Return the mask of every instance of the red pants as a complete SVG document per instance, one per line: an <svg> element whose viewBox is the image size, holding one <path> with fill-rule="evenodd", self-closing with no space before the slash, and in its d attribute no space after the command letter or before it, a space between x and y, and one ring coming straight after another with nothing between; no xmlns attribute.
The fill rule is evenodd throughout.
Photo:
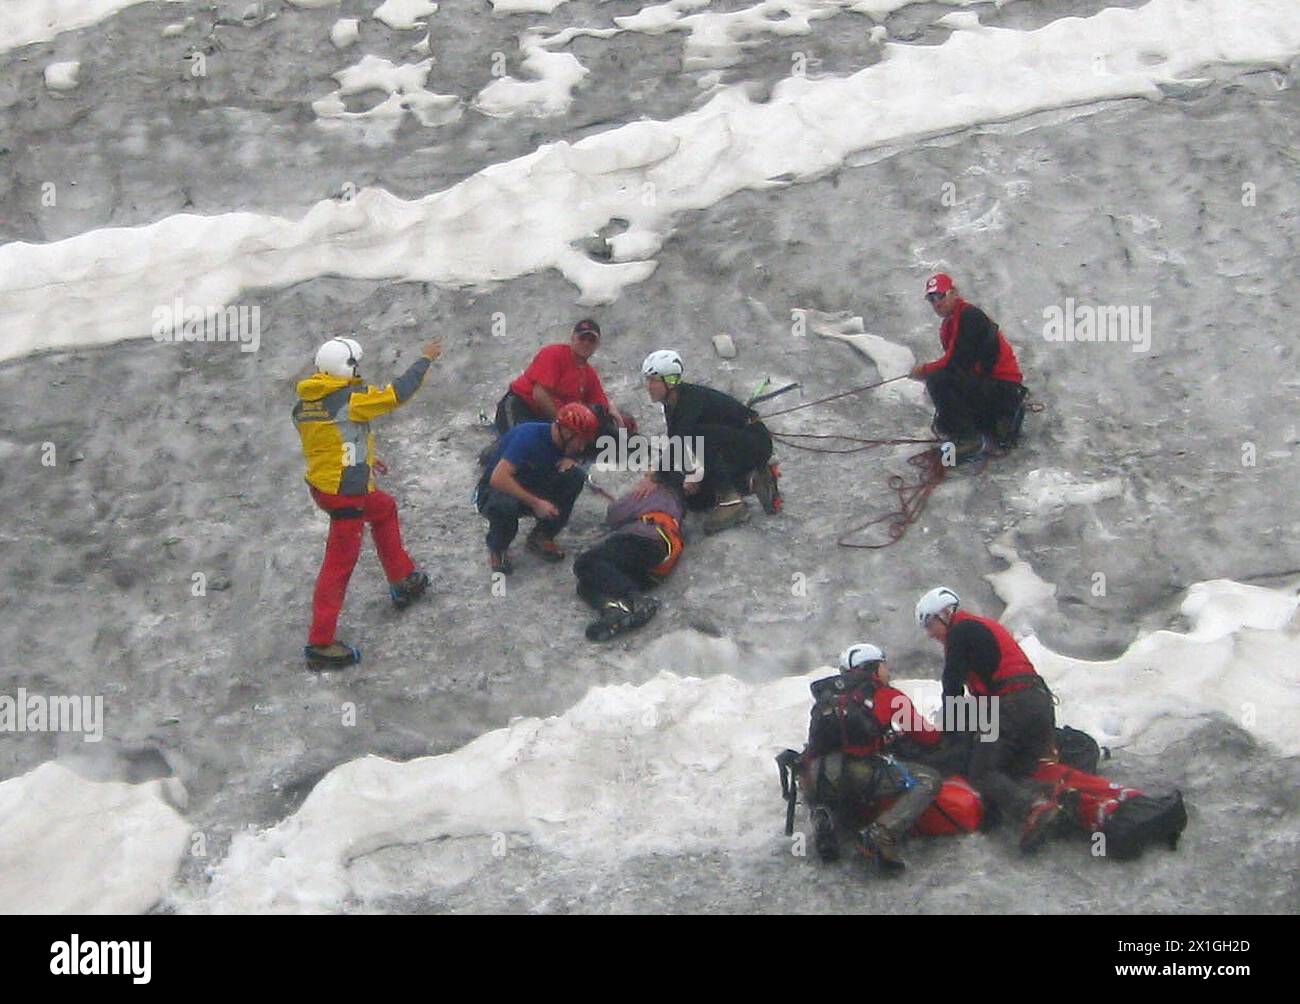
<svg viewBox="0 0 1300 1004"><path fill-rule="evenodd" d="M1088 774L1061 764L1042 764L1032 777L1036 780L1055 784L1059 782L1080 792L1074 821L1083 829L1092 832L1102 830L1106 822L1122 801L1144 794L1141 790L1127 787L1110 781L1103 777Z"/></svg>
<svg viewBox="0 0 1300 1004"><path fill-rule="evenodd" d="M369 522L373 540L389 584L400 582L414 571L415 566L402 544L396 504L393 497L378 489L365 495L331 495L312 488L311 493L316 504L331 515L331 524L324 557L314 593L313 620L308 641L310 645L326 646L334 642L337 623L349 580L360 554L364 525Z"/></svg>

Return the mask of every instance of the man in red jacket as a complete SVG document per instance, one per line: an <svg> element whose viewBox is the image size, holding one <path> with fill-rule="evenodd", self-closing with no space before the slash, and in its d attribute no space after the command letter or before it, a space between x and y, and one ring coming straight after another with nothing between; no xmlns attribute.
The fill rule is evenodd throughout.
<svg viewBox="0 0 1300 1004"><path fill-rule="evenodd" d="M949 275L940 272L928 278L925 297L942 320L939 336L944 353L940 358L914 367L909 376L924 381L936 409L935 431L941 436L955 440L958 457L963 459L987 448L986 436L1006 447L1012 445L1018 432L1019 416L1025 391L1022 374L1012 347L992 320L983 311L963 300Z"/></svg>
<svg viewBox="0 0 1300 1004"><path fill-rule="evenodd" d="M498 432L503 434L522 422L553 421L562 406L569 403L584 404L601 416L602 411L619 427L629 427L629 435L636 429L623 414L609 402L596 370L589 361L599 346L601 335L599 325L592 319L583 319L576 324L569 342L548 345L539 350L523 373L514 381L498 404L494 424Z"/></svg>
<svg viewBox="0 0 1300 1004"><path fill-rule="evenodd" d="M996 701L995 730L976 736L966 775L990 806L1007 817L1023 821L1021 847L1024 852L1034 852L1047 838L1064 810L1031 777L1042 761L1056 759L1053 695L1017 642L999 622L962 611L958 595L949 587L938 587L923 595L916 605L916 620L929 637L944 645L943 694L946 702L961 697L964 689L977 699Z"/></svg>
<svg viewBox="0 0 1300 1004"><path fill-rule="evenodd" d="M889 685L890 675L884 652L875 645L860 642L846 649L840 659L840 675L816 681L811 686L815 700L805 752L815 784L810 793L815 802L812 814L816 850L824 861L838 858L837 823L857 831L856 847L885 873L900 873L905 866L899 854L900 843L933 800L943 783L938 772L909 758L915 749L938 746L942 733L920 715L904 693ZM869 804L890 798L898 799L865 828L859 828L861 810Z"/></svg>

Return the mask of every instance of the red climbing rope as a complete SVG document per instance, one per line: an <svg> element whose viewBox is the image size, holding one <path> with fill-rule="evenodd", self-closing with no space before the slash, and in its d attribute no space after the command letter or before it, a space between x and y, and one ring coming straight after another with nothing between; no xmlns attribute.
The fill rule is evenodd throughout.
<svg viewBox="0 0 1300 1004"><path fill-rule="evenodd" d="M916 480L908 481L904 475L890 474L887 484L897 497L899 507L852 527L837 538L838 546L859 549L882 549L900 541L910 526L921 516L932 492L945 479L946 469L940 444L944 441L934 438L869 438L845 434L770 432L774 441L794 449L817 453L840 455L855 454L883 446L925 444L928 448L909 457L907 463L918 470ZM900 376L853 388L840 393L761 416L762 421L882 386L906 377ZM851 541L853 537L881 524L886 524L888 539L882 542ZM840 447L815 445L806 441L832 440L851 445ZM1025 409L1031 412L1041 412L1045 406L1039 402L1026 402ZM978 468L977 473L982 472L989 458L1006 455L1001 451L989 453Z"/></svg>
<svg viewBox="0 0 1300 1004"><path fill-rule="evenodd" d="M908 482L904 476L896 474L889 475L888 485L897 495L899 508L853 526L836 539L839 546L860 549L882 549L900 541L910 526L920 517L932 492L944 479L946 470L939 447L933 447L908 457L908 463L920 470L915 482ZM881 523L887 523L888 540L882 542L854 542L849 539Z"/></svg>

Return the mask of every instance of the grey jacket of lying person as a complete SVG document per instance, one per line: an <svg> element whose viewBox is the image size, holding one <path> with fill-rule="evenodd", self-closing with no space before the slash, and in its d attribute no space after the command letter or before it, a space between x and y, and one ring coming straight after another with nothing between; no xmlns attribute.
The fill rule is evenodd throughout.
<svg viewBox="0 0 1300 1004"><path fill-rule="evenodd" d="M653 524L642 522L639 517L653 511L663 512L679 522L683 519L685 510L680 494L672 488L659 485L643 498L634 498L631 491L610 502L607 509L606 522L620 532L660 540L659 532Z"/></svg>

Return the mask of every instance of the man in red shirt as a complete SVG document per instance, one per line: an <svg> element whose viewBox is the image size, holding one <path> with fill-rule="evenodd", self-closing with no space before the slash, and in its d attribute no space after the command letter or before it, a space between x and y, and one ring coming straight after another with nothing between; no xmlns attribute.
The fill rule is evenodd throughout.
<svg viewBox="0 0 1300 1004"><path fill-rule="evenodd" d="M601 331L595 320L585 319L578 322L568 343L557 343L543 347L534 357L527 369L514 381L498 404L494 424L501 435L522 422L553 421L562 405L581 402L600 415L602 408L618 427L628 427L628 419L609 402L597 372L589 360L599 346Z"/></svg>
<svg viewBox="0 0 1300 1004"><path fill-rule="evenodd" d="M987 447L986 436L1005 448L1013 445L1023 413L1021 407L1026 391L1014 351L995 323L981 310L963 300L949 275L939 272L927 280L925 296L941 319L940 339L944 354L938 359L915 366L909 374L913 379L923 380L936 409L935 432L956 442L958 458L974 455Z"/></svg>
<svg viewBox="0 0 1300 1004"><path fill-rule="evenodd" d="M885 873L900 873L905 867L899 855L899 845L933 800L943 783L939 772L910 758L918 750L938 746L942 732L921 716L903 692L890 686L890 673L883 651L873 644L861 643L846 648L840 659L840 675L816 681L811 686L815 700L805 752L815 784L810 790L816 849L824 861L838 857L837 825L857 831L856 847ZM898 799L865 828L858 828L863 807L890 797Z"/></svg>
<svg viewBox="0 0 1300 1004"><path fill-rule="evenodd" d="M976 736L966 774L988 804L1003 815L1022 823L1021 849L1027 853L1037 850L1047 838L1064 810L1032 777L1042 762L1056 759L1054 701L1051 691L1011 634L998 621L965 612L955 591L943 585L927 592L916 604L916 621L931 639L944 645L943 693L945 701L960 697L965 689L976 699L996 701L996 733Z"/></svg>

